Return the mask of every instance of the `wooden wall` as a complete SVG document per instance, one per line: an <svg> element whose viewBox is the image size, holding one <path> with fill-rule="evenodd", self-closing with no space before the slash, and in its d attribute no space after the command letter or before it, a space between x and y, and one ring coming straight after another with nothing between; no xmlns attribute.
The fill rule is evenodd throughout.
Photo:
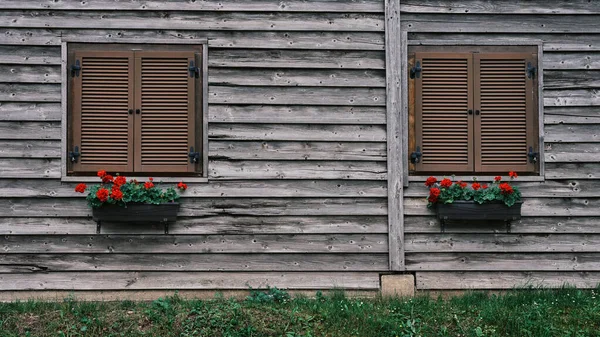
<svg viewBox="0 0 600 337"><path fill-rule="evenodd" d="M564 1L552 0L516 1L506 0L494 1L402 0L402 30L408 32L408 40L435 40L508 41L516 39L543 40L545 161L545 182L527 182L518 184L525 198L522 220L513 224L511 234L500 227L495 228L485 224L467 228L448 228L446 233L441 233L439 225L427 208L424 198L426 190L421 183L412 183L405 191L405 244L407 269L416 272L417 287L421 289L508 288L518 285L538 285L561 286L564 282L583 287L594 287L600 280L600 106L600 1Z"/></svg>
<svg viewBox="0 0 600 337"><path fill-rule="evenodd" d="M0 290L244 289L269 285L297 289L323 289L337 287L375 291L379 286L379 272L388 270L385 97L384 0L196 1L141 1L1 0L0 5L0 229L2 246L0 257ZM67 38L100 38L107 42L154 39L186 40L209 39L209 184L192 184L182 201L181 219L171 226L169 236L154 226L104 226L99 236L84 199L72 191L75 184L61 183L60 161L61 155L61 40ZM585 143L581 150L592 149L594 143Z"/></svg>

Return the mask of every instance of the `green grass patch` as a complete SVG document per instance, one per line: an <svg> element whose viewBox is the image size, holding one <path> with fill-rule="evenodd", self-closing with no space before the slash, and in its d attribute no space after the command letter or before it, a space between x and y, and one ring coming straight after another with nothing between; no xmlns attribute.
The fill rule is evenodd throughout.
<svg viewBox="0 0 600 337"><path fill-rule="evenodd" d="M8 303L0 303L0 337L45 336L59 337L74 336L178 336L182 337L195 336L226 337L275 336L291 337L338 336L476 336L600 336L600 305L599 290L581 290L568 288L553 290L515 290L499 295L482 292L474 292L446 299L420 296L414 298L376 299L347 298L342 291L326 294L318 293L312 298L290 296L284 291L273 288L266 291L252 291L246 300L237 300L218 297L212 300L184 300L176 295L149 302L87 302L68 298L61 302L32 301Z"/></svg>

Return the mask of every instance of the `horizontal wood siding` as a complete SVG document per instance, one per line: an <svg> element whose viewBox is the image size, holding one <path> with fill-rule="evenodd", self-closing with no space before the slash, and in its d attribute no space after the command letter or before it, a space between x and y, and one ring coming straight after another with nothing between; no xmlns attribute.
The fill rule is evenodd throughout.
<svg viewBox="0 0 600 337"><path fill-rule="evenodd" d="M233 2L211 1L92 1L0 0L0 139L0 232L3 236L0 273L0 290L242 289L272 286L297 289L347 288L352 289L378 289L379 273L388 270L385 64L384 0L238 1ZM147 39L190 43L208 39L208 91L209 183L191 183L181 202L180 219L169 226L169 235L165 235L163 226L150 224L133 225L103 224L99 235L83 197L72 190L77 183L61 183L61 40L144 43Z"/></svg>
<svg viewBox="0 0 600 337"><path fill-rule="evenodd" d="M509 44L514 40L543 41L543 81L545 149L545 182L517 182L525 198L522 211L524 218L513 223L509 234L503 224L476 223L471 225L448 225L445 233L441 233L439 223L425 206L426 188L420 183L412 183L405 191L405 244L407 269L416 273L417 289L460 289L473 288L502 289L531 285L560 286L567 283L581 287L595 287L599 282L600 261L597 255L600 250L600 211L600 151L598 130L600 126L600 31L597 23L600 19L600 8L595 1L503 1L428 0L410 1L402 1L402 26L410 40L469 41L474 44L495 42Z"/></svg>

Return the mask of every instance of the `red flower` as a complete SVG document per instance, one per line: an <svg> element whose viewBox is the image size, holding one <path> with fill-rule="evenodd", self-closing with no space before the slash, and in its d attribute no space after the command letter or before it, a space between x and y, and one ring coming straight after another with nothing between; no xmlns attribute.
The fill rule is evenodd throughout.
<svg viewBox="0 0 600 337"><path fill-rule="evenodd" d="M482 189L487 189L488 187L487 183L486 185L485 183L482 187Z"/></svg>
<svg viewBox="0 0 600 337"><path fill-rule="evenodd" d="M431 187L437 182L437 178L436 178L432 176L428 177L425 183L425 186L430 187Z"/></svg>
<svg viewBox="0 0 600 337"><path fill-rule="evenodd" d="M115 186L113 186L112 191L110 195L111 198L115 200L122 200L123 196L123 194L121 190L117 187L116 189Z"/></svg>
<svg viewBox="0 0 600 337"><path fill-rule="evenodd" d="M478 190L482 187L481 186L478 182L474 182L471 186L472 186L473 190L477 191Z"/></svg>
<svg viewBox="0 0 600 337"><path fill-rule="evenodd" d="M113 182L113 177L114 176L106 174L108 175L103 176L102 178L102 182L104 183L108 183Z"/></svg>
<svg viewBox="0 0 600 337"><path fill-rule="evenodd" d="M185 191L187 189L187 185L185 183L181 182L179 182L177 186L177 188L179 188L181 190Z"/></svg>
<svg viewBox="0 0 600 337"><path fill-rule="evenodd" d="M154 184L150 181L144 183L144 187L147 189L153 188L154 186Z"/></svg>
<svg viewBox="0 0 600 337"><path fill-rule="evenodd" d="M431 188L430 190L430 194L428 200L429 202L433 203L437 202L439 196L441 192L439 188Z"/></svg>
<svg viewBox="0 0 600 337"><path fill-rule="evenodd" d="M150 176L148 180L151 182L153 182L153 178L151 177Z"/></svg>
<svg viewBox="0 0 600 337"><path fill-rule="evenodd" d="M108 190L104 188L100 188L96 193L96 197L102 202L106 202L108 200L109 192Z"/></svg>
<svg viewBox="0 0 600 337"><path fill-rule="evenodd" d="M462 188L468 187L466 186L469 185L461 180L457 181L455 184L459 185Z"/></svg>
<svg viewBox="0 0 600 337"><path fill-rule="evenodd" d="M118 186L121 186L127 183L127 181L126 177L122 176L117 176L114 180L114 184Z"/></svg>
<svg viewBox="0 0 600 337"><path fill-rule="evenodd" d="M440 186L444 188L448 188L452 185L452 181L450 179L446 178L445 178L441 181Z"/></svg>
<svg viewBox="0 0 600 337"><path fill-rule="evenodd" d="M107 175L107 172L105 170L101 170L97 172L97 176L101 178L102 178Z"/></svg>
<svg viewBox="0 0 600 337"><path fill-rule="evenodd" d="M495 182L498 182L502 180L502 177L500 176L496 176L494 179Z"/></svg>
<svg viewBox="0 0 600 337"><path fill-rule="evenodd" d="M513 179L518 177L517 173L513 171L510 171L509 174L510 177L513 178Z"/></svg>
<svg viewBox="0 0 600 337"><path fill-rule="evenodd" d="M76 186L75 191L79 193L84 193L86 188L88 187L83 183L81 183Z"/></svg>
<svg viewBox="0 0 600 337"><path fill-rule="evenodd" d="M514 191L510 184L506 183L501 183L499 186L501 190L501 193L507 195L512 194Z"/></svg>

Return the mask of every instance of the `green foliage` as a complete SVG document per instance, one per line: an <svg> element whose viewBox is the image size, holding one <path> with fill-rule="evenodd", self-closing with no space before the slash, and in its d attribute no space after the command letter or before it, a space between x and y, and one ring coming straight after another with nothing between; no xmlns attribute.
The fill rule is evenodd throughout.
<svg viewBox="0 0 600 337"><path fill-rule="evenodd" d="M481 184L474 179L473 183L468 183L460 181L452 182L450 186L445 185L439 182L429 184L430 190L430 194L428 198L428 207L432 207L437 203L451 204L455 201L469 201L473 200L479 204L494 202L500 202L509 207L522 200L521 194L518 188L509 183L501 180L497 180L490 184ZM439 195L435 195L434 191L439 191ZM433 176L428 179L436 179Z"/></svg>
<svg viewBox="0 0 600 337"><path fill-rule="evenodd" d="M277 287L268 287L266 292L264 291L254 290L250 287L250 295L246 299L246 301L254 303L272 303L270 302L279 303L284 303L291 298L289 294L286 291L278 289Z"/></svg>
<svg viewBox="0 0 600 337"><path fill-rule="evenodd" d="M121 206L132 203L151 204L159 204L177 201L180 197L179 193L174 187L170 187L163 189L160 187L161 183L152 184L152 187L147 187L142 183L131 180L118 187L122 193L122 199L118 200L110 194L116 184L111 182L94 185L87 188L88 194L86 198L89 206L93 208L99 207L105 204L115 204ZM96 193L101 189L106 189L109 194L107 200L103 202Z"/></svg>

